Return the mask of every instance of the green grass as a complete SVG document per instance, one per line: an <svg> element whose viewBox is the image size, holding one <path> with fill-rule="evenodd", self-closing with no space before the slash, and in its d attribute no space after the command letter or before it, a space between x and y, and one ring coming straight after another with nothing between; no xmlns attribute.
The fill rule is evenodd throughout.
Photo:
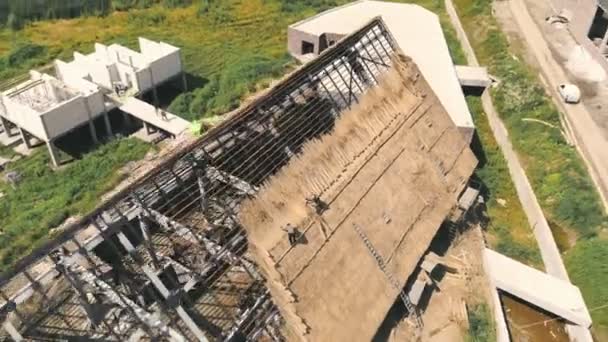
<svg viewBox="0 0 608 342"><path fill-rule="evenodd" d="M608 241L596 238L577 243L577 245L565 254L566 265L569 271L569 275L572 281L577 284L585 296L585 301L589 308L594 308L608 305L608 270ZM608 306L591 312L593 320L595 326L603 327L605 331L608 326Z"/></svg>
<svg viewBox="0 0 608 342"><path fill-rule="evenodd" d="M141 159L149 149L149 145L133 138L115 140L99 147L93 152L57 171L53 171L49 166L49 156L44 148L35 151L33 155L10 165L9 170L17 171L22 176L22 180L15 189L0 181L0 191L6 194L0 201L0 225L2 233L0 237L0 270L26 254L49 238L49 229L61 224L67 217L92 210L99 202L101 195L110 190L123 179L123 175L117 173L117 170L128 162Z"/></svg>
<svg viewBox="0 0 608 342"><path fill-rule="evenodd" d="M485 186L487 190L486 196L487 213L491 220L487 232L489 245L499 252L517 260L536 267L542 267L542 262L537 244L518 197L509 173L506 161L493 135L479 97L468 96L467 101L475 123L479 141L475 140L473 144L474 151L479 160L479 166L476 172L476 176ZM504 205L499 204L499 200L505 201Z"/></svg>
<svg viewBox="0 0 608 342"><path fill-rule="evenodd" d="M560 127L559 113L543 89L535 72L520 59L514 55L505 36L500 30L491 14L491 0L457 0L457 6L465 27L482 65L486 65L491 73L499 78L501 82L492 92L495 105L509 131L514 146L519 155L536 194L548 219L565 228L572 229L582 236L591 236L596 234L607 222L597 193L581 159L574 148L568 145L559 130L522 119L532 118L544 121Z"/></svg>
<svg viewBox="0 0 608 342"><path fill-rule="evenodd" d="M510 44L492 14L490 0L456 0L456 5L470 40L482 65L486 65L491 73L499 78L502 83L491 92L496 107L507 127L514 147L519 156L547 218L552 224L577 234L578 240L574 247L564 254L566 267L573 282L579 286L589 307L605 304L608 300L608 289L605 285L608 281L608 268L604 263L608 256L608 241L604 238L593 238L606 227L607 220L597 193L580 157L574 148L568 145L558 129L521 120L525 118L539 119L560 128L559 113L542 87L536 73L515 54L519 50ZM592 311L595 333L608 338L608 309Z"/></svg>
<svg viewBox="0 0 608 342"><path fill-rule="evenodd" d="M482 303L468 308L469 328L468 336L465 340L468 342L492 342L496 340L496 336L494 324L493 316L488 305Z"/></svg>

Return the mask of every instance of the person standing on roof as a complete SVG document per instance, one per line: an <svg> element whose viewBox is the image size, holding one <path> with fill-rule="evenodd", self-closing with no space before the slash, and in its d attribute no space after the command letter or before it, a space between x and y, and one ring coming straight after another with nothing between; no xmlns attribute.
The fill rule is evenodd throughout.
<svg viewBox="0 0 608 342"><path fill-rule="evenodd" d="M287 223L284 227L280 228L287 233L288 239L289 242L292 247L296 245L298 239L299 233L297 229L298 228L294 226L290 223Z"/></svg>

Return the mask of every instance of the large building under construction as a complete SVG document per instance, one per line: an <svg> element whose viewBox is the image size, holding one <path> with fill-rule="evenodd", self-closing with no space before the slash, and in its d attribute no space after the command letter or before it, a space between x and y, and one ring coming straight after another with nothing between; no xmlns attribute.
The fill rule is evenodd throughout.
<svg viewBox="0 0 608 342"><path fill-rule="evenodd" d="M456 126L414 62L404 56L381 18L375 18L289 75L197 141L174 153L140 180L132 184L2 274L0 281L2 338L8 340L78 340L131 341L162 340L189 341L294 340L370 340L395 301L402 300L416 324L421 324L404 287L440 226L453 215L477 162L462 131ZM291 232L281 230L290 225L296 227L298 238L291 242Z"/></svg>

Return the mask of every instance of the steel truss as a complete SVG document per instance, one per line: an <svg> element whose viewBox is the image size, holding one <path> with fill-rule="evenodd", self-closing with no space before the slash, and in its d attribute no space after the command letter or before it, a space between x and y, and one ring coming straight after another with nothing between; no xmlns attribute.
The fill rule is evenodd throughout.
<svg viewBox="0 0 608 342"><path fill-rule="evenodd" d="M330 131L340 113L359 101L361 94L378 82L378 77L387 70L397 46L380 19L376 19L327 50L313 62L302 67L267 93L243 108L234 116L190 146L182 150L137 182L61 233L57 238L22 260L0 277L1 314L5 339L58 340L80 338L115 341L136 340L146 337L157 340L217 341L256 340L263 335L272 340L280 340L281 318L254 263L248 259L246 235L237 218L241 201L255 195L259 186L300 151L305 142Z"/></svg>

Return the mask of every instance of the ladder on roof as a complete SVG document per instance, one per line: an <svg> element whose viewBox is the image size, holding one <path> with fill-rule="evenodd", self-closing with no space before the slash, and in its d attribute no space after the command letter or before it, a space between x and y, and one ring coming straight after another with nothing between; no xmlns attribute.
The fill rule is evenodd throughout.
<svg viewBox="0 0 608 342"><path fill-rule="evenodd" d="M423 326L423 322L415 306L413 305L408 296L404 291L403 288L391 273L386 270L386 264L381 256L373 246L371 242L358 224L353 224L353 227L363 242L369 252L375 259L380 269L385 275L391 284L395 289L399 290L399 295L407 310L409 314L413 314L414 319L416 328L421 329Z"/></svg>

